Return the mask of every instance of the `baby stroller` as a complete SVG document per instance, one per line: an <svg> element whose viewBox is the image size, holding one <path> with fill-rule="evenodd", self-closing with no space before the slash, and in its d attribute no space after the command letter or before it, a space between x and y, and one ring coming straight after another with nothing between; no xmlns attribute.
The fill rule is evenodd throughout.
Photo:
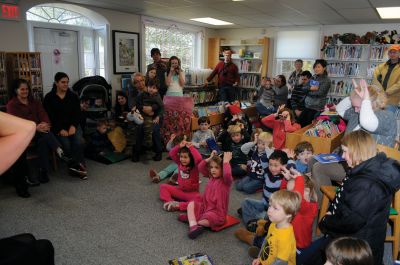
<svg viewBox="0 0 400 265"><path fill-rule="evenodd" d="M102 119L106 119L111 108L111 101L110 97L112 88L103 77L99 76L89 76L91 77L86 77L79 80L71 87L80 97L84 96L90 100L90 104L86 114L87 120L87 132L95 130L96 124L98 120Z"/></svg>

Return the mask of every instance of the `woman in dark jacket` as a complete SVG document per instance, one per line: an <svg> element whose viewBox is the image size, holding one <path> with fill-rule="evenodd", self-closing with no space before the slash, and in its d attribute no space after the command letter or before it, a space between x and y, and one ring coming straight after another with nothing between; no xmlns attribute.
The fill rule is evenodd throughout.
<svg viewBox="0 0 400 265"><path fill-rule="evenodd" d="M394 194L400 187L400 164L395 160L386 157L385 153L377 153L377 148L376 143L372 136L363 130L358 130L344 136L342 140L343 157L351 168L340 187L329 210L319 224L321 230L325 236L314 242L310 247L315 252L306 259L308 261L303 264L324 264L323 250L332 239L343 236L349 236L358 238L367 241L371 248L374 256L374 264L379 265L383 264L384 241L385 241L387 223L389 215L390 205Z"/></svg>
<svg viewBox="0 0 400 265"><path fill-rule="evenodd" d="M305 108L300 115L298 120L301 126L303 127L310 124L319 113L323 110L327 100L327 95L331 86L331 82L328 76L326 69L327 65L327 61L323 59L317 59L314 64L313 68L315 75L311 79L309 83L304 88L307 95L305 98Z"/></svg>

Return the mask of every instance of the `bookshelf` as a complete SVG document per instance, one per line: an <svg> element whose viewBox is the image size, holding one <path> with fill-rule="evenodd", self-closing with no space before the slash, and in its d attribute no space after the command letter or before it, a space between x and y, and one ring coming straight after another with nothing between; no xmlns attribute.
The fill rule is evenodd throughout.
<svg viewBox="0 0 400 265"><path fill-rule="evenodd" d="M354 88L352 83L352 79L366 79L368 83L371 83L373 78L373 73L376 66L388 60L387 55L387 50L390 45L368 44L343 44L339 45L331 45L326 48L322 55L322 57L328 61L327 69L328 75L331 80L331 87L328 96L328 103L337 103L343 98L349 95Z"/></svg>
<svg viewBox="0 0 400 265"><path fill-rule="evenodd" d="M27 80L29 82L34 98L38 100L43 100L43 90L42 75L40 53L38 52L6 52L6 68L7 82L10 83L15 79L19 78Z"/></svg>
<svg viewBox="0 0 400 265"><path fill-rule="evenodd" d="M4 52L0 52L0 110L4 110L3 109L6 104L8 100L7 80L6 77L6 53Z"/></svg>

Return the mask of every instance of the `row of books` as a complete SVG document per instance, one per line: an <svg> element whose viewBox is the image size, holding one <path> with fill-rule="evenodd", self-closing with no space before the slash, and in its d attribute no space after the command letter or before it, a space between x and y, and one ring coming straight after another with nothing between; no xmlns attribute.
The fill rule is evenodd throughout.
<svg viewBox="0 0 400 265"><path fill-rule="evenodd" d="M332 96L328 96L327 100L327 104L333 104L337 105L343 98L344 97Z"/></svg>
<svg viewBox="0 0 400 265"><path fill-rule="evenodd" d="M260 72L262 66L261 61L253 60L241 60L239 64L238 62L238 67L240 72Z"/></svg>
<svg viewBox="0 0 400 265"><path fill-rule="evenodd" d="M327 67L327 71L330 77L331 76L359 76L360 74L360 65L361 64L352 62L350 63L339 62L335 63L328 63Z"/></svg>
<svg viewBox="0 0 400 265"><path fill-rule="evenodd" d="M358 60L365 59L368 51L367 52L368 47L366 46L328 46L326 50L325 51L325 58L330 59L354 60Z"/></svg>
<svg viewBox="0 0 400 265"><path fill-rule="evenodd" d="M352 81L353 80L346 79L348 80L332 80L331 83L331 87L329 91L329 94L340 95L349 95L354 88Z"/></svg>
<svg viewBox="0 0 400 265"><path fill-rule="evenodd" d="M370 59L375 60L387 60L387 51L388 47L386 46L373 46L375 47L371 47Z"/></svg>
<svg viewBox="0 0 400 265"><path fill-rule="evenodd" d="M304 134L310 136L325 138L331 138L339 134L340 133L338 128L337 125L332 122L328 120L319 120L314 126L307 130Z"/></svg>
<svg viewBox="0 0 400 265"><path fill-rule="evenodd" d="M224 106L222 105L212 105L210 106L195 106L193 112L196 117L207 116L217 114L224 113Z"/></svg>
<svg viewBox="0 0 400 265"><path fill-rule="evenodd" d="M217 99L217 91L215 90L211 90L213 91L192 91L186 92L183 94L192 97L194 101L194 104L198 104L210 102L215 102Z"/></svg>
<svg viewBox="0 0 400 265"><path fill-rule="evenodd" d="M259 86L260 82L260 75L256 74L242 74L240 77L240 81L239 86L244 87L256 88Z"/></svg>

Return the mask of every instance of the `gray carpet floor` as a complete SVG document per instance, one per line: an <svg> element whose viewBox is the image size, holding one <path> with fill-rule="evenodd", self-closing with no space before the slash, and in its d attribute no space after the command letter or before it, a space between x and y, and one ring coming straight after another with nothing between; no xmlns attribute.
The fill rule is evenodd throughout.
<svg viewBox="0 0 400 265"><path fill-rule="evenodd" d="M88 160L89 179L85 181L67 175L65 166L61 165L58 171L50 174L51 179L49 183L29 189L33 197L26 199L17 197L13 188L8 186L0 186L0 238L27 232L32 233L38 238L46 238L52 241L55 248L56 264L81 265L105 265L152 264L159 265L168 264L169 259L199 252L207 253L217 265L246 265L252 263L247 254L247 246L236 239L233 234L239 225L217 232L206 231L195 240L187 238L188 225L177 221L178 212L172 213L162 210L162 203L158 198L159 185L151 183L147 170L152 167L158 170L171 163L165 159L161 162L143 161L138 163L132 163L129 159L113 165L105 165ZM229 213L236 216L236 209L240 207L241 200L247 196L238 192L232 188ZM208 179L202 178L201 191ZM249 197L259 198L259 193Z"/></svg>

